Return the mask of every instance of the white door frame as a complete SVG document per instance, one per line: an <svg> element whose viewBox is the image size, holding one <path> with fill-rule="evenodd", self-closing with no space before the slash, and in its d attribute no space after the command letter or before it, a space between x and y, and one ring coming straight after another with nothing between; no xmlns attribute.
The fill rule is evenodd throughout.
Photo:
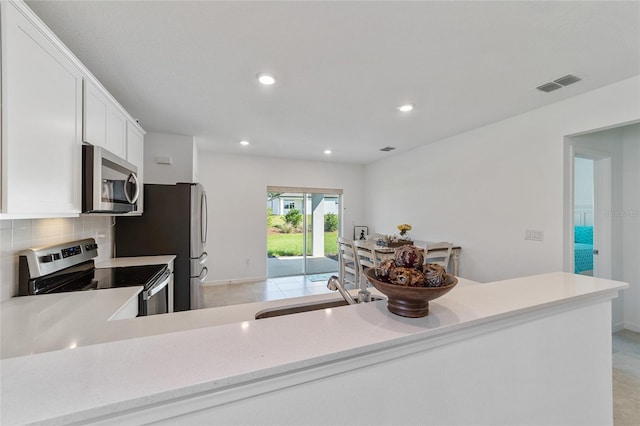
<svg viewBox="0 0 640 426"><path fill-rule="evenodd" d="M568 136L568 155L565 157L568 163L564 169L568 171L565 175L565 213L564 222L565 226L564 251L564 258L563 267L566 272L574 272L574 211L575 173L574 166L576 157L588 158L594 160L594 233L593 238L594 248L599 254L594 256L594 265L593 276L604 278L611 278L612 274L611 253L612 242L611 217L611 153L586 148L576 145Z"/></svg>

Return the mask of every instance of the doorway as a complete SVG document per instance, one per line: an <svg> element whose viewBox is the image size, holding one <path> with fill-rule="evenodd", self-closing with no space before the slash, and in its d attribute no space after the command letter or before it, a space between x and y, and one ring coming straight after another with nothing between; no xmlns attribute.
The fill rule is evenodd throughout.
<svg viewBox="0 0 640 426"><path fill-rule="evenodd" d="M594 213L611 211L611 154L597 151L574 145L573 182L573 207L574 219L573 224L574 236L573 241L574 273L604 278L611 278L611 224L610 215Z"/></svg>
<svg viewBox="0 0 640 426"><path fill-rule="evenodd" d="M337 238L340 227L342 195L340 190L300 188L267 187L267 278L305 275L309 279L326 280L338 271L338 261Z"/></svg>
<svg viewBox="0 0 640 426"><path fill-rule="evenodd" d="M580 236L578 226L589 226L588 208L582 209L579 192L581 188L579 167L582 160L594 177L583 178L593 182L593 223L592 244L594 249L592 276L629 282L630 287L622 292L619 297L612 301L612 326L615 331L625 328L635 331L640 330L640 266L637 261L640 255L640 193L637 189L640 184L640 124L632 123L615 127L566 136L565 143L563 271L583 273L577 266L579 244L587 244Z"/></svg>

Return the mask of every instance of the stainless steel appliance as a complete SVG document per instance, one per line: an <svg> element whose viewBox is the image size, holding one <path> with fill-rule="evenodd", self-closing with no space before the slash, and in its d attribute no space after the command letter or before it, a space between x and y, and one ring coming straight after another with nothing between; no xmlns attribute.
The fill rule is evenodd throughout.
<svg viewBox="0 0 640 426"><path fill-rule="evenodd" d="M82 211L86 213L111 213L124 214L137 211L139 195L141 189L137 176L137 167L100 147L89 145L83 145L82 149L83 203Z"/></svg>
<svg viewBox="0 0 640 426"><path fill-rule="evenodd" d="M200 183L179 183L175 185L144 184L145 211L141 217L116 217L115 242L116 257L152 255L177 255L174 264L174 311L181 311L202 308L201 286L207 276L208 270L204 264L207 258L205 248L207 236L207 202L206 193Z"/></svg>
<svg viewBox="0 0 640 426"><path fill-rule="evenodd" d="M94 239L90 238L56 245L22 251L19 255L19 294L23 296L78 291L95 290L120 287L137 286L144 287L138 298L138 316L168 313L168 290L171 277L171 272L166 265L151 265L109 268L95 268L94 259L97 255L98 247Z"/></svg>

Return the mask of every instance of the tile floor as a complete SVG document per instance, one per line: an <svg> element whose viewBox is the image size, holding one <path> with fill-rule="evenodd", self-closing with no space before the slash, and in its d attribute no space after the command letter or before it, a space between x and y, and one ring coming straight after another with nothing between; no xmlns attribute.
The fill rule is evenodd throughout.
<svg viewBox="0 0 640 426"><path fill-rule="evenodd" d="M203 287L203 300L205 308L217 307L231 305L289 298L318 294L331 293L326 286L327 280L315 281L311 281L305 276L291 276L289 277L271 278L263 281L248 283L218 285L206 286Z"/></svg>
<svg viewBox="0 0 640 426"><path fill-rule="evenodd" d="M636 333L627 329L614 333L612 338L613 354L612 359L613 369L614 426L635 426L640 425L640 333Z"/></svg>

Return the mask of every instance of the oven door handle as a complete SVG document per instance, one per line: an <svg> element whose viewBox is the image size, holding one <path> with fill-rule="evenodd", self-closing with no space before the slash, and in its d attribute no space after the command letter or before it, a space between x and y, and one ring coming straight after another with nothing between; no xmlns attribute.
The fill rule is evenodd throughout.
<svg viewBox="0 0 640 426"><path fill-rule="evenodd" d="M163 274L161 278L151 287L147 290L143 292L143 300L148 300L162 290L169 284L171 276L171 272L168 268Z"/></svg>

